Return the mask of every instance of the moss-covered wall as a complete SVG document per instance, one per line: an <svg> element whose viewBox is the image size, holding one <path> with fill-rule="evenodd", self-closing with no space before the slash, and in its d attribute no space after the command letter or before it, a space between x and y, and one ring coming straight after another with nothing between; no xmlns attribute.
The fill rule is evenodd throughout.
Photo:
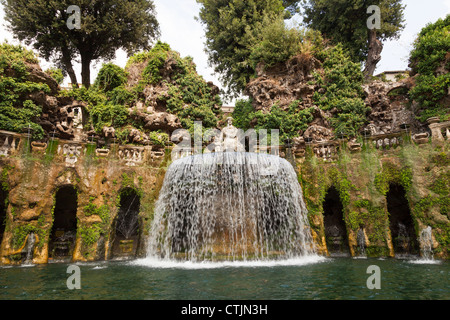
<svg viewBox="0 0 450 320"><path fill-rule="evenodd" d="M6 227L0 249L0 264L16 264L23 263L26 244L31 232L37 237L32 259L34 263L49 263L49 241L54 219L55 195L62 186L73 186L77 192L77 235L72 261L110 260L115 231L115 222L119 209L121 192L130 187L140 196L140 240L137 255L144 255L155 202L162 186L166 170L171 161L170 150L164 151L147 148L139 164L134 164L131 156L124 157L125 150L113 145L109 151L96 150L94 145L82 144L78 151L63 151L64 141L54 141L43 148L24 149L30 145L22 143L17 152L5 157L0 157L0 180L2 189L9 196L6 200ZM332 185L336 188L344 208L343 214L351 255L357 255L357 233L362 228L365 234L367 256L394 256L386 198L391 182L403 186L411 211L417 238L428 225L432 228L434 257L446 259L449 255L449 202L450 155L447 141L431 142L419 145L405 139L405 143L401 146L386 150L377 150L372 143L364 144L361 151L352 152L342 143L337 157L327 161L317 157L312 150L307 150L306 156L295 160L309 213L308 215L319 254L328 254L325 237L323 203L328 190Z"/></svg>
<svg viewBox="0 0 450 320"><path fill-rule="evenodd" d="M362 227L368 241L366 250L367 256L395 256L389 226L389 215L386 198L391 183L401 185L405 190L417 236L419 240L421 231L428 226L432 227L434 257L439 258L448 258L450 229L449 215L450 155L447 143L430 143L419 145L406 140L405 145L386 150L378 150L370 143L365 143L361 151L353 153L348 150L345 145L341 146L337 161L327 162L315 157L310 150L304 159L298 159L299 179L302 185L305 199L309 212L309 218L319 252L328 254L325 238L323 204L328 189L333 186L337 189L344 208L343 214L347 230L351 254L356 255L358 230Z"/></svg>
<svg viewBox="0 0 450 320"><path fill-rule="evenodd" d="M91 151L89 145L83 145L75 164L67 164L66 158L74 155L62 153L48 145L47 149L30 152L21 152L8 157L0 157L1 187L8 191L8 203L6 215L6 227L0 249L0 264L14 264L23 262L25 246L30 233L36 234L36 243L32 261L37 264L49 262L49 241L54 219L55 196L60 187L73 186L77 192L77 232L75 248L72 257L73 261L85 261L102 260L111 258L111 247L115 232L113 228L120 204L120 193L124 188L133 188L140 198L141 239L145 240L153 213L153 206L161 187L165 171L170 161L170 153L161 151L154 153L148 149L148 156L137 166L130 166L127 161L114 156L116 150L110 150L112 155L108 157L97 156L95 148ZM140 243L137 253L141 255L144 251L145 243Z"/></svg>

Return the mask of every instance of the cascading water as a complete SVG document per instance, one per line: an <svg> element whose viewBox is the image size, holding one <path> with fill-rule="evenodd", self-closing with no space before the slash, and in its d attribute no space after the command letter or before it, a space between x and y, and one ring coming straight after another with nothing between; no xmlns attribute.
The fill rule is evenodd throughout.
<svg viewBox="0 0 450 320"><path fill-rule="evenodd" d="M429 225L427 228L423 229L420 235L420 240L422 256L424 260L433 260L432 238L432 229Z"/></svg>
<svg viewBox="0 0 450 320"><path fill-rule="evenodd" d="M160 195L155 207L155 214L148 245L148 258L169 260L202 261L275 260L301 257L314 253L314 247L301 188L292 165L283 159L273 155L238 152L223 152L191 156L175 161L168 169Z"/></svg>
<svg viewBox="0 0 450 320"><path fill-rule="evenodd" d="M28 265L32 264L33 259L33 255L34 249L36 242L36 237L34 233L30 233L28 237L27 236L27 241L26 245L24 249L25 254L26 254L24 262L24 265Z"/></svg>

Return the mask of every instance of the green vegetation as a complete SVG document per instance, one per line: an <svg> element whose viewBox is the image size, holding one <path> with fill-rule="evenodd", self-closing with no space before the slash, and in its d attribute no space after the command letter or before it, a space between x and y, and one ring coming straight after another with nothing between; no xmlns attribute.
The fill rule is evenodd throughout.
<svg viewBox="0 0 450 320"><path fill-rule="evenodd" d="M259 63L264 63L266 69L280 63L288 61L291 57L302 54L305 55L304 60L308 60L309 57L318 55L324 48L324 43L320 32L306 29L287 28L282 19L274 19L276 20L263 22L265 26L261 31L260 42L255 45L252 49L250 57L250 64L254 70Z"/></svg>
<svg viewBox="0 0 450 320"><path fill-rule="evenodd" d="M321 88L314 93L313 98L316 104L323 110L332 112L333 116L329 119L336 132L350 136L356 136L359 130L366 121L366 115L370 108L365 105L362 86L364 79L359 64L352 62L345 53L341 44L324 51L323 74L315 73L317 83Z"/></svg>
<svg viewBox="0 0 450 320"><path fill-rule="evenodd" d="M114 59L117 49L124 49L129 55L141 49L148 49L149 43L159 35L159 25L157 21L153 0L137 0L132 2L124 0L113 0L88 2L80 0L67 1L63 0L52 0L41 2L31 2L24 0L2 0L5 13L5 20L9 22L10 29L19 40L24 42L28 45L32 44L42 57L47 60L53 59L56 65L69 75L73 84L78 83L73 67L73 61L79 58L82 65L81 72L83 85L88 89L90 85L90 66L93 61ZM78 6L82 12L82 17L79 28L69 28L67 22L75 23L73 16L74 12L66 9L72 5Z"/></svg>
<svg viewBox="0 0 450 320"><path fill-rule="evenodd" d="M410 91L410 98L419 103L421 108L418 119L423 122L432 117L439 117L443 120L450 119L447 97L448 100L448 89L450 85L450 61L449 57L450 45L450 14L444 20L440 19L438 21L423 28L415 42L410 58L410 63L414 73L418 73L416 80L416 84Z"/></svg>
<svg viewBox="0 0 450 320"><path fill-rule="evenodd" d="M222 113L220 107L222 103L218 94L196 71L196 67L191 57L181 58L179 54L171 50L169 44L158 42L153 49L148 52L143 52L131 57L127 65L128 69L133 63L146 63L142 76L143 80L135 87L141 90L148 85L162 85L168 88L167 94L163 95L158 98L160 102L166 106L167 112L178 115L183 127L193 133L194 121L201 121L204 128L215 128ZM171 66L170 74L165 74L164 80L162 76L163 69L168 61L175 64Z"/></svg>
<svg viewBox="0 0 450 320"><path fill-rule="evenodd" d="M281 0L249 0L245 1L239 0L219 0L197 0L201 5L199 17L201 22L205 26L206 36L206 47L209 57L209 61L215 68L215 72L220 75L222 83L227 87L229 96L238 96L244 89L249 80L254 75L254 69L250 60L253 48L261 41L261 31L269 21L283 19L285 11Z"/></svg>
<svg viewBox="0 0 450 320"><path fill-rule="evenodd" d="M105 92L109 92L123 85L127 82L127 73L121 68L111 63L108 63L103 65L99 72L96 80L94 86L101 90Z"/></svg>
<svg viewBox="0 0 450 320"><path fill-rule="evenodd" d="M412 185L412 171L410 168L406 167L402 169L399 169L394 165L390 163L384 163L383 165L382 172L375 177L374 183L376 188L378 192L385 196L386 196L389 191L389 184L397 184L403 186L403 187L407 193Z"/></svg>
<svg viewBox="0 0 450 320"><path fill-rule="evenodd" d="M303 48L308 51L301 53L305 55L315 54L316 58L321 59L323 72L315 72L316 84L319 88L313 95L313 100L322 110L331 112L332 116L329 120L336 132L349 136L356 136L361 128L366 122L366 114L370 109L364 104L364 94L362 86L364 80L359 64L352 62L340 45L319 50L320 46L307 41L311 45ZM291 138L300 136L301 132L306 129L313 119L314 107L302 109L300 101L294 101L285 111L276 105L271 107L270 114L254 110L251 101L241 100L236 103L233 115L236 126L245 130L250 128L261 129L279 129L281 139Z"/></svg>
<svg viewBox="0 0 450 320"><path fill-rule="evenodd" d="M33 139L42 139L44 135L44 131L40 125L36 123L42 112L42 107L35 104L31 98L31 94L41 92L50 93L50 88L45 84L27 81L27 63L37 63L37 58L32 52L20 46L16 46L5 43L0 45L0 129L19 133L29 127L33 130Z"/></svg>
<svg viewBox="0 0 450 320"><path fill-rule="evenodd" d="M366 12L370 5L375 5L380 8L381 20L381 29L376 29L376 38L382 42L387 40L398 39L404 27L404 12L405 6L401 0L390 0L356 1L328 0L305 0L302 8L304 11L303 16L305 24L309 27L320 32L335 45L341 44L345 50L349 53L353 61L359 63L367 60L370 53L370 34L367 27L367 21L371 15Z"/></svg>
<svg viewBox="0 0 450 320"><path fill-rule="evenodd" d="M45 73L46 73L50 76L60 85L63 83L64 79L64 75L62 70L57 68L50 68L45 71Z"/></svg>
<svg viewBox="0 0 450 320"><path fill-rule="evenodd" d="M262 129L280 129L280 141L284 141L289 138L298 137L300 132L306 130L309 124L313 119L314 108L310 108L302 110L298 107L301 101L294 101L285 111L276 105L272 107L270 113L264 113L261 111L255 111L250 100L239 100L236 104L233 116L235 120L234 125L244 130L247 130L253 127L258 132Z"/></svg>

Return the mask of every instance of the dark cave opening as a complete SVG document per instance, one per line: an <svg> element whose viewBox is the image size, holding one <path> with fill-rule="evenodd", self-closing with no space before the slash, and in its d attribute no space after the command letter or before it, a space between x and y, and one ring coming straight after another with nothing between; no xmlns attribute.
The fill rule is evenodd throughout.
<svg viewBox="0 0 450 320"><path fill-rule="evenodd" d="M141 226L140 218L139 214L140 210L140 197L134 189L126 188L120 194L120 207L115 223L115 232L112 251L113 256L127 256L131 257L135 256L139 245L140 226Z"/></svg>
<svg viewBox="0 0 450 320"><path fill-rule="evenodd" d="M323 205L325 234L327 247L330 254L348 255L349 253L348 238L346 228L343 217L343 211L344 209L337 190L335 187L331 187L327 193Z"/></svg>
<svg viewBox="0 0 450 320"><path fill-rule="evenodd" d="M395 184L391 184L387 196L387 208L389 213L390 229L395 254L419 254L419 246L416 235L414 224L406 195L405 189L401 185Z"/></svg>
<svg viewBox="0 0 450 320"><path fill-rule="evenodd" d="M72 255L75 244L77 229L77 190L72 186L64 186L57 191L55 197L54 218L53 225L50 236L49 249L49 258L58 258L69 257Z"/></svg>

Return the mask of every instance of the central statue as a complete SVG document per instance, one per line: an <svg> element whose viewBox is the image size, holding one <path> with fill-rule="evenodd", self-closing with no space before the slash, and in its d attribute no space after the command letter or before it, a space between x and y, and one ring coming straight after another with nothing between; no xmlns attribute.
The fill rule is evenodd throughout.
<svg viewBox="0 0 450 320"><path fill-rule="evenodd" d="M238 140L240 140L239 133L239 129L233 126L232 121L233 120L230 116L227 120L228 124L222 131L219 137L219 143L216 148L216 152L245 152L245 148L243 144Z"/></svg>

